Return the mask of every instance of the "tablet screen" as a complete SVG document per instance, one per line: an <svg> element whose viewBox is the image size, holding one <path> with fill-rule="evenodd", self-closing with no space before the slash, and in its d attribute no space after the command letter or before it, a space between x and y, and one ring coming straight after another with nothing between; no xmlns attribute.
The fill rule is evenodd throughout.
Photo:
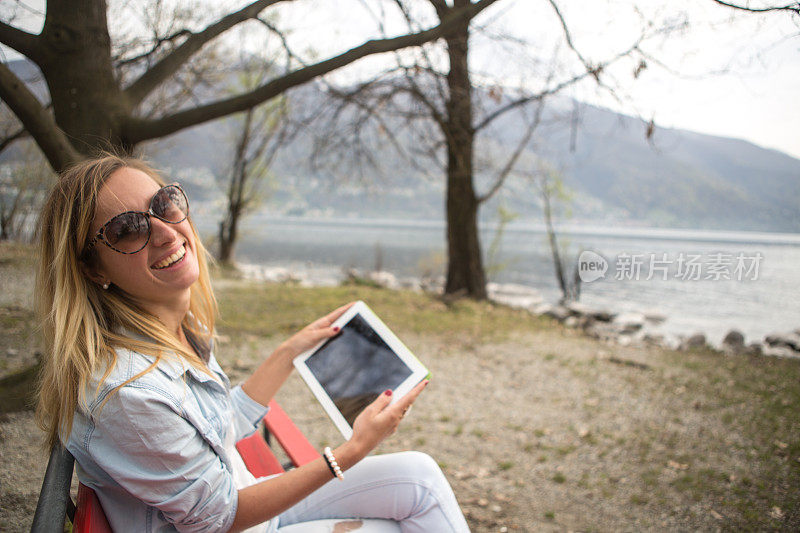
<svg viewBox="0 0 800 533"><path fill-rule="evenodd" d="M411 375L412 371L360 314L356 314L342 328L340 334L328 341L306 360L306 365L347 421L351 427L359 413L385 390L396 388Z"/></svg>

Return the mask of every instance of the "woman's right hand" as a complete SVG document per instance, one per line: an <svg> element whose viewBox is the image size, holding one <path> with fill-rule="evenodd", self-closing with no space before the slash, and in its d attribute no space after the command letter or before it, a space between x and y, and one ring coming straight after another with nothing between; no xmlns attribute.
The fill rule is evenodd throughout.
<svg viewBox="0 0 800 533"><path fill-rule="evenodd" d="M429 380L425 379L412 389L395 404L389 405L392 399L390 390L383 393L362 411L353 423L353 435L350 442L361 448L363 455L366 455L385 439L396 431L399 424L408 410L422 391L427 385Z"/></svg>

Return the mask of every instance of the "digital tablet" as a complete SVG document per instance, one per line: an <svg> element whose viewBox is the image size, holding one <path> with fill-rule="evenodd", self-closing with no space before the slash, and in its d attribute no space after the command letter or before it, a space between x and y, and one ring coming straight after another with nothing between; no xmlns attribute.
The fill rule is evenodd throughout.
<svg viewBox="0 0 800 533"><path fill-rule="evenodd" d="M349 440L352 436L352 424L361 411L387 389L393 390L392 403L398 400L422 380L429 376L429 372L397 337L362 301L358 301L331 325L341 327L339 334L322 342L294 359L295 367L344 437Z"/></svg>

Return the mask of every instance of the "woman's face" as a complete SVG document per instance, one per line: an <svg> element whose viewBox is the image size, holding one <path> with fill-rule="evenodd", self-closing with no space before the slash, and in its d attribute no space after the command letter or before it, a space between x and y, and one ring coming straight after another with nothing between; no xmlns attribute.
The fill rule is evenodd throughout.
<svg viewBox="0 0 800 533"><path fill-rule="evenodd" d="M199 267L194 237L188 219L176 224L166 223L154 216L150 216L151 233L149 241L143 249L133 254L118 253L101 242L96 243L97 264L92 278L98 282L108 281L131 296L141 305L158 316L158 308L180 306L188 308L191 285L199 278ZM148 211L151 200L160 187L155 181L142 171L125 167L114 172L99 191L97 210L91 226L91 237L112 217L126 211Z"/></svg>

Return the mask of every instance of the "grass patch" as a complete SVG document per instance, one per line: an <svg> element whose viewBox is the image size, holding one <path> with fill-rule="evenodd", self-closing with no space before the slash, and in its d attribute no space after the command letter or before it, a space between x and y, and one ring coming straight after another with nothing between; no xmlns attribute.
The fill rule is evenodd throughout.
<svg viewBox="0 0 800 533"><path fill-rule="evenodd" d="M531 453L536 450L536 444L532 442L526 442L522 447L523 451L527 453Z"/></svg>
<svg viewBox="0 0 800 533"><path fill-rule="evenodd" d="M639 494L635 494L631 496L629 500L631 504L638 505L643 505L647 504L649 500L648 499L647 497Z"/></svg>
<svg viewBox="0 0 800 533"><path fill-rule="evenodd" d="M548 321L531 316L528 312L484 302L459 300L447 305L435 296L407 291L397 291L358 285L331 287L306 288L274 283L238 282L233 284L221 283L216 291L221 313L219 328L224 334L248 333L266 336L292 334L314 320L350 301L364 300L392 329L419 334L434 334L449 339L459 339L463 342L489 342L502 340L515 332L529 332L533 329L545 329Z"/></svg>
<svg viewBox="0 0 800 533"><path fill-rule="evenodd" d="M644 486L648 488L654 488L658 483L660 471L656 469L649 469L641 474L641 480Z"/></svg>
<svg viewBox="0 0 800 533"><path fill-rule="evenodd" d="M559 456L563 457L575 451L576 447L576 446L569 444L571 445L564 445L555 447L555 451Z"/></svg>

